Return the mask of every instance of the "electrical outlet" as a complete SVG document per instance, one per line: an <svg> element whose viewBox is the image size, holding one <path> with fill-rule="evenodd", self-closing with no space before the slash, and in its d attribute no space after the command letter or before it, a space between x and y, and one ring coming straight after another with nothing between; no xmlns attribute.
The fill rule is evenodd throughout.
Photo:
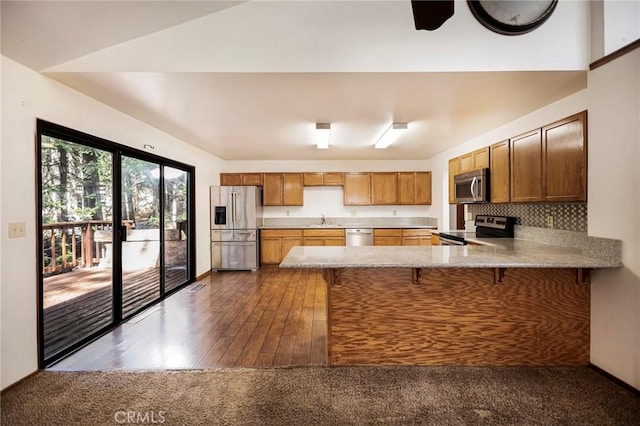
<svg viewBox="0 0 640 426"><path fill-rule="evenodd" d="M553 228L554 226L554 217L552 215L548 215L546 219L546 224L548 228Z"/></svg>
<svg viewBox="0 0 640 426"><path fill-rule="evenodd" d="M23 222L18 222L20 223L9 223L9 238L12 238L25 237L26 233L25 229L27 225Z"/></svg>
<svg viewBox="0 0 640 426"><path fill-rule="evenodd" d="M393 210L393 216L397 216L397 210Z"/></svg>
<svg viewBox="0 0 640 426"><path fill-rule="evenodd" d="M354 217L356 216L356 211L354 210L352 211L351 212L351 216Z"/></svg>
<svg viewBox="0 0 640 426"><path fill-rule="evenodd" d="M286 216L288 217L290 215L290 211L288 210L286 210Z"/></svg>

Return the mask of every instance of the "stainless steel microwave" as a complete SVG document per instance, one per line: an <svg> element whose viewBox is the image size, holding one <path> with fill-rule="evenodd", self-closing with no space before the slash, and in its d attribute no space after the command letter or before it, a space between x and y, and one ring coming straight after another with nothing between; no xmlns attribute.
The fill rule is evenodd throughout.
<svg viewBox="0 0 640 426"><path fill-rule="evenodd" d="M454 198L457 203L482 203L489 202L489 169L481 169L475 170L471 172L460 174L454 176Z"/></svg>

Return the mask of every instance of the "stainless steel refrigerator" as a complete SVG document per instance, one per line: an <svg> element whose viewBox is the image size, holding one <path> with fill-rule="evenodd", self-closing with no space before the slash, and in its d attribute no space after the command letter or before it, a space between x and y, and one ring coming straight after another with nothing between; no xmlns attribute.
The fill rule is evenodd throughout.
<svg viewBox="0 0 640 426"><path fill-rule="evenodd" d="M258 230L263 223L262 188L254 186L211 186L210 191L211 213L211 254L212 270L257 270L259 249Z"/></svg>

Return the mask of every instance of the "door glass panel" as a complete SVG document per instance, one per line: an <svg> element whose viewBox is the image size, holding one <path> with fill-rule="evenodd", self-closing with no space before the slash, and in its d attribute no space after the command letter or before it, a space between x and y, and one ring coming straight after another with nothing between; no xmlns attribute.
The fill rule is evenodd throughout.
<svg viewBox="0 0 640 426"><path fill-rule="evenodd" d="M189 233L187 225L188 212L187 191L188 173L182 170L164 166L164 215L165 243L164 247L165 263L165 291L169 291L187 281L188 277L187 265L188 247L187 240Z"/></svg>
<svg viewBox="0 0 640 426"><path fill-rule="evenodd" d="M41 135L42 229L42 257L43 295L42 306L44 359L47 360L78 342L112 323L113 319L112 264L113 229L112 210L112 173L113 157L111 153L52 137Z"/></svg>
<svg viewBox="0 0 640 426"><path fill-rule="evenodd" d="M126 237L122 243L122 305L123 319L156 300L160 298L160 203L159 182L160 168L158 164L122 155L122 187L121 191L122 205L123 233Z"/></svg>

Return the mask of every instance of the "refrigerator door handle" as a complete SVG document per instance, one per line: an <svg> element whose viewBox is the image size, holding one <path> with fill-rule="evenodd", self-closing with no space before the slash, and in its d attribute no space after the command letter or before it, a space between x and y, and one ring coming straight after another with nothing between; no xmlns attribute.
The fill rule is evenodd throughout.
<svg viewBox="0 0 640 426"><path fill-rule="evenodd" d="M237 193L233 192L231 194L231 208L232 220L231 218L232 224L234 224L235 226L236 220L236 194Z"/></svg>

